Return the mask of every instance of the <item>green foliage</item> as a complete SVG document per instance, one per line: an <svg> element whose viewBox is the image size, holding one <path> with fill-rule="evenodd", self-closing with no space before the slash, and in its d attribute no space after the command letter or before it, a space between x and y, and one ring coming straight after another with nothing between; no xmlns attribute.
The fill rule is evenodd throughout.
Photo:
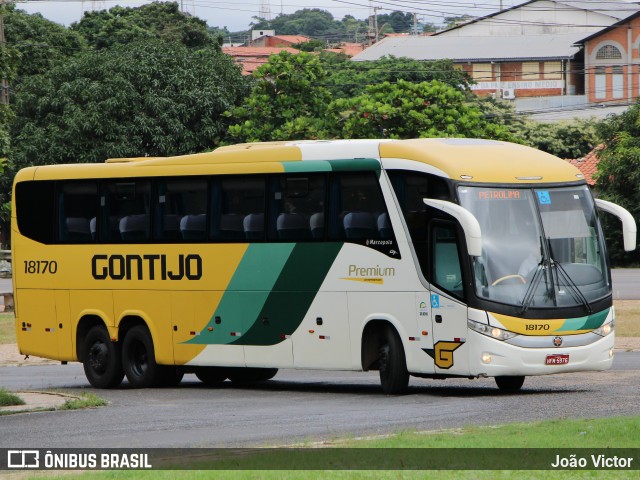
<svg viewBox="0 0 640 480"><path fill-rule="evenodd" d="M391 13L378 15L377 21L379 26L388 25L391 29L391 33L409 33L413 25L413 15L410 13L406 13L399 11L394 11Z"/></svg>
<svg viewBox="0 0 640 480"><path fill-rule="evenodd" d="M328 82L331 86L331 90L334 97L347 98L362 94L369 86L386 82L394 83L400 80L416 83L438 80L457 89L467 89L472 79L463 71L455 67L450 60L424 61L419 61L403 57L397 58L392 56L373 61L352 62L346 56L336 57L331 54L325 54L321 57L327 63L329 75Z"/></svg>
<svg viewBox="0 0 640 480"><path fill-rule="evenodd" d="M116 46L110 49L83 53L42 75L27 79L19 88L15 98L16 120L12 129L14 150L11 157L13 170L30 165L85 162L100 162L110 157L164 156L196 152L212 148L227 129L227 121L221 114L235 105L245 93L245 82L232 59L212 49L192 50L179 43L151 40L128 45ZM9 187L5 181L3 188L5 194Z"/></svg>
<svg viewBox="0 0 640 480"><path fill-rule="evenodd" d="M347 14L342 21L337 21L330 12L318 8L306 9L296 11L292 14L281 14L271 20L256 18L256 22L252 25L252 29L272 29L281 35L302 35L336 41L359 41L355 37L360 34L359 40L363 40L364 34L368 29L366 22L357 20L352 16Z"/></svg>
<svg viewBox="0 0 640 480"><path fill-rule="evenodd" d="M526 122L523 131L523 137L528 144L536 148L565 159L571 159L584 157L599 143L596 129L597 123L594 119L588 120L576 119L570 122L545 123L530 121Z"/></svg>
<svg viewBox="0 0 640 480"><path fill-rule="evenodd" d="M603 141L604 148L598 152L599 162L597 176L597 187L600 197L618 204L626 208L634 216L636 223L640 224L640 104L635 104L619 115L611 115L598 125L598 131ZM623 252L621 229L617 219L612 219L609 215L603 214L605 222L605 229L610 256L614 264L624 265L640 262L640 252L637 248L634 252Z"/></svg>
<svg viewBox="0 0 640 480"><path fill-rule="evenodd" d="M356 97L336 100L330 107L330 114L340 118L338 136L345 138L374 138L378 137L400 139L423 137L475 137L505 140L515 140L506 127L487 121L479 107L468 102L464 93L451 86L436 80L430 82L414 83L399 79L396 84L386 83L367 87L364 93Z"/></svg>
<svg viewBox="0 0 640 480"><path fill-rule="evenodd" d="M158 38L170 42L179 42L189 47L198 48L212 47L217 44L209 32L206 22L196 17L189 16L180 12L178 2L154 2L140 7L123 7L117 6L107 10L85 13L81 21L71 25L71 29L83 35L91 46L97 49L107 48L117 44L125 44L144 39Z"/></svg>
<svg viewBox="0 0 640 480"><path fill-rule="evenodd" d="M23 405L25 404L24 400L17 395L9 391L4 388L0 387L0 407L5 406L10 406Z"/></svg>
<svg viewBox="0 0 640 480"><path fill-rule="evenodd" d="M325 112L331 100L329 90L321 86L317 86L325 81L326 72L323 64L318 56L308 53L292 54L285 51L271 56L269 62L258 69L254 74L256 81L254 88L242 105L229 111L226 115L239 123L229 127L227 142L244 142L316 138L326 138L329 119Z"/></svg>
<svg viewBox="0 0 640 480"><path fill-rule="evenodd" d="M475 17L471 15L465 14L464 15L456 16L444 17L444 28L447 29L457 26L475 19Z"/></svg>
<svg viewBox="0 0 640 480"><path fill-rule="evenodd" d="M7 43L16 53L13 60L16 73L21 77L44 73L58 63L69 57L77 54L86 48L86 43L79 33L71 31L56 23L43 18L40 14L28 14L22 10L18 10L13 6L8 6L4 20ZM3 59L2 64L6 64Z"/></svg>
<svg viewBox="0 0 640 480"><path fill-rule="evenodd" d="M309 52L320 51L328 46L325 41L318 40L310 40L310 41L293 44L292 47L301 51L305 52Z"/></svg>

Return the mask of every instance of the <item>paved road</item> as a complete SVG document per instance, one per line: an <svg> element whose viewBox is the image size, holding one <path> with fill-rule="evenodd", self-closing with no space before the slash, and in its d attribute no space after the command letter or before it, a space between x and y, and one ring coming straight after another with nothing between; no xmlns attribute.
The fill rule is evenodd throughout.
<svg viewBox="0 0 640 480"><path fill-rule="evenodd" d="M612 272L613 294L613 299L636 300L640 299L640 269L614 269Z"/></svg>
<svg viewBox="0 0 640 480"><path fill-rule="evenodd" d="M271 381L259 386L240 388L227 383L218 388L207 388L188 375L180 388L139 390L126 388L97 391L89 388L80 365L0 368L1 383L10 389L23 388L56 388L66 392L94 391L111 403L108 407L91 410L50 412L0 417L0 447L62 448L67 447L200 447L270 445L346 435L377 434L407 429L426 430L459 427L471 424L499 424L508 422L571 417L599 417L640 414L638 387L640 383L640 352L622 352L617 354L612 371L569 374L527 378L524 389L518 394L500 394L491 379L441 381L412 379L409 395L388 398L381 394L376 373L297 371L282 371Z"/></svg>

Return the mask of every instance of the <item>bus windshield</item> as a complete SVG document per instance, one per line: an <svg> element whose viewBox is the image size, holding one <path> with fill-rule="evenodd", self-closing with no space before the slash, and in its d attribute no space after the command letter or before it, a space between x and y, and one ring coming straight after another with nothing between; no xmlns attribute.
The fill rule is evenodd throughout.
<svg viewBox="0 0 640 480"><path fill-rule="evenodd" d="M589 303L604 297L611 292L602 235L595 211L595 204L587 186L552 188L495 188L460 186L458 190L461 205L474 214L480 224L483 237L482 256L474 259L475 287L477 295L484 299L521 307L522 313L530 308L552 308L584 305L586 310L590 310Z"/></svg>

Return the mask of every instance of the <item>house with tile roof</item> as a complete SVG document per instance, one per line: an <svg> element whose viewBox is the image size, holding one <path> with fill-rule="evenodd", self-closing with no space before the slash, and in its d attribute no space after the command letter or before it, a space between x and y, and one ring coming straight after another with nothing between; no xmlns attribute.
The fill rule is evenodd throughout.
<svg viewBox="0 0 640 480"><path fill-rule="evenodd" d="M237 64L242 65L242 75L250 75L258 68L268 62L270 56L285 51L294 54L299 52L299 50L288 47L254 47L241 46L237 47L223 47L222 52L233 57Z"/></svg>
<svg viewBox="0 0 640 480"><path fill-rule="evenodd" d="M594 177L597 172L598 162L599 164L598 152L602 150L603 145L598 145L583 158L566 160L579 169L584 176L588 184L593 188L596 184Z"/></svg>

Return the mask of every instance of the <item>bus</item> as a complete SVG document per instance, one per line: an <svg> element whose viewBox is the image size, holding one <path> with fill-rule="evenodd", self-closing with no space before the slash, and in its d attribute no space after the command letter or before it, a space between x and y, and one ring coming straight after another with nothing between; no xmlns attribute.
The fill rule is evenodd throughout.
<svg viewBox="0 0 640 480"><path fill-rule="evenodd" d="M636 224L624 208L594 198L581 172L567 162L525 146L490 140L446 138L442 139L299 141L242 144L222 147L211 152L172 157L108 159L105 163L31 167L19 171L14 182L12 218L16 328L20 353L68 362L82 362L89 383L96 388L116 388L126 377L131 387L176 386L187 373L207 384L268 381L282 368L378 371L384 394L405 392L410 376L439 379L493 377L500 390L519 390L526 376L606 369L613 363L615 318L609 265L596 206L621 218L625 250L635 249Z"/></svg>

